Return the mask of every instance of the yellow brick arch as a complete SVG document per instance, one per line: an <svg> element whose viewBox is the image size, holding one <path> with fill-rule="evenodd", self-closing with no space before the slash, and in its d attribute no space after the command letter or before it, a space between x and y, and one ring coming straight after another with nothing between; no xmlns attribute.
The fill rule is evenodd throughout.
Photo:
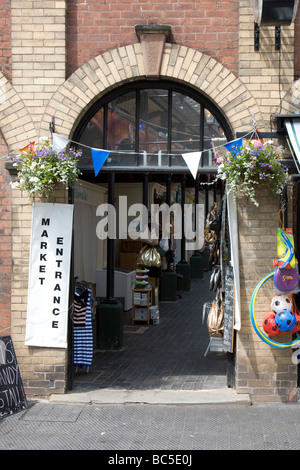
<svg viewBox="0 0 300 470"><path fill-rule="evenodd" d="M25 146L28 142L36 139L36 131L34 123L23 101L7 78L0 71L0 128L4 138L8 146L9 150L16 150Z"/></svg>
<svg viewBox="0 0 300 470"><path fill-rule="evenodd" d="M45 111L41 126L41 132L46 132L53 115L55 118L56 132L68 138L72 138L72 134L80 120L95 101L112 89L129 82L145 79L145 74L141 47L138 43L112 50L96 57L77 69L55 93ZM253 114L260 130L264 128L264 122L259 108L255 100L245 85L229 70L214 59L191 48L174 44L166 44L164 49L160 74L161 78L179 82L196 90L209 97L225 116L233 132L246 132L252 129L252 116Z"/></svg>
<svg viewBox="0 0 300 470"><path fill-rule="evenodd" d="M288 91L283 98L281 103L277 112L281 114L294 114L295 112L299 112L300 108L300 79L299 79L295 81L294 81L292 85Z"/></svg>
<svg viewBox="0 0 300 470"><path fill-rule="evenodd" d="M43 118L37 130L34 121L20 95L0 71L0 129L10 150L15 150L25 145L30 141L37 140L39 136L48 134L49 125L54 115L56 126L56 131L63 136L70 138L79 121L95 101L112 89L129 82L145 79L145 75L141 45L137 43L112 50L94 58L82 66L65 81L53 95L43 112ZM184 46L173 44L165 44L160 73L161 78L182 83L204 94L216 105L226 118L233 132L247 132L252 129L252 117L254 115L258 130L266 130L269 124L264 122L260 108L245 84L228 69L212 58L196 50ZM294 82L291 88L286 94L281 103L280 108L282 113L292 113L299 109L300 97L300 80Z"/></svg>
<svg viewBox="0 0 300 470"><path fill-rule="evenodd" d="M76 70L54 94L45 110L40 132L44 133L48 130L52 117L55 116L56 131L66 137L71 137L76 125L92 104L110 90L126 83L145 78L145 75L141 45L137 43L112 50L94 58ZM233 133L252 130L252 116L254 116L259 130L265 129L265 125L258 104L244 84L228 69L212 58L196 50L176 44L166 44L163 53L160 76L165 79L178 81L197 90L210 98L226 117Z"/></svg>
<svg viewBox="0 0 300 470"><path fill-rule="evenodd" d="M129 82L145 79L145 74L141 47L139 43L108 51L92 59L74 72L56 92L46 108L41 127L41 132L46 132L53 115L55 118L56 132L68 138L72 137L73 132L81 118L95 101L112 89ZM246 132L252 129L252 114L260 130L264 127L262 116L256 101L243 83L229 70L214 59L191 48L174 44L165 44L160 73L161 78L180 82L195 89L209 97L225 116L233 132Z"/></svg>

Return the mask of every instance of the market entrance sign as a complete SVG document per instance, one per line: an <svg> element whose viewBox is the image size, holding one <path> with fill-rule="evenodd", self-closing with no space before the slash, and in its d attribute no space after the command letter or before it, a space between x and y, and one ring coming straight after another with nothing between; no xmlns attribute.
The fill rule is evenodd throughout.
<svg viewBox="0 0 300 470"><path fill-rule="evenodd" d="M29 272L28 300L25 345L31 346L67 348L67 332L69 297L69 290L70 268L72 235L73 205L65 204L33 203Z"/></svg>

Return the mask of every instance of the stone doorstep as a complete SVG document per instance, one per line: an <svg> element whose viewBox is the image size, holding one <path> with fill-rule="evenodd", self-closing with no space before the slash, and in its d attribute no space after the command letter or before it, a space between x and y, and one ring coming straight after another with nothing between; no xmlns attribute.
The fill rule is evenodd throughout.
<svg viewBox="0 0 300 470"><path fill-rule="evenodd" d="M79 404L132 404L137 403L160 405L176 405L227 404L252 405L249 394L238 394L234 389L228 388L219 389L192 391L178 391L156 390L145 391L143 390L126 390L104 389L80 393L76 392L70 392L62 395L54 394L50 396L50 403Z"/></svg>

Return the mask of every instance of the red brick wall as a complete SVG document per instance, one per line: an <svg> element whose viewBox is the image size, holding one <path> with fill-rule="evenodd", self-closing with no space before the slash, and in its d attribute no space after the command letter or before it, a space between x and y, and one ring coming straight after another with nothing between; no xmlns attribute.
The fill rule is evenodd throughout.
<svg viewBox="0 0 300 470"><path fill-rule="evenodd" d="M11 19L10 0L0 0L0 53L0 71L9 79L11 79Z"/></svg>
<svg viewBox="0 0 300 470"><path fill-rule="evenodd" d="M12 248L11 235L11 203L9 181L10 183L10 177L8 172L5 168L5 163L6 159L4 158L7 154L7 147L0 131L0 336L10 334L11 282L11 252Z"/></svg>
<svg viewBox="0 0 300 470"><path fill-rule="evenodd" d="M100 54L112 49L134 43L138 40L135 34L135 24L169 24L172 28L172 36L168 41L196 49L211 56L236 73L238 68L238 0L198 0L194 1L186 0L86 0L67 0L68 8L67 16L68 66L68 76L87 61Z"/></svg>

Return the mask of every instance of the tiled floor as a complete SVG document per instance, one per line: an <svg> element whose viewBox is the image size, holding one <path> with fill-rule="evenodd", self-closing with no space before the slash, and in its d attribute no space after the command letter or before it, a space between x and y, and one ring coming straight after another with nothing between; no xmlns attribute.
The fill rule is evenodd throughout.
<svg viewBox="0 0 300 470"><path fill-rule="evenodd" d="M216 294L209 289L210 272L206 272L201 280L192 280L192 289L188 292L181 292L182 298L174 302L161 302L159 307L160 313L160 323L156 325L151 324L147 329L142 322L140 332L126 332L131 327L124 329L123 347L120 351L95 351L93 362L88 372L83 368L79 369L74 378L73 391L85 389L89 390L107 388L113 388L135 390L163 389L168 390L192 390L213 389L227 387L227 358L226 353L210 351L204 356L210 339L207 330L206 322L202 323L203 302L212 301ZM131 322L131 312L124 312L124 324L129 326Z"/></svg>

